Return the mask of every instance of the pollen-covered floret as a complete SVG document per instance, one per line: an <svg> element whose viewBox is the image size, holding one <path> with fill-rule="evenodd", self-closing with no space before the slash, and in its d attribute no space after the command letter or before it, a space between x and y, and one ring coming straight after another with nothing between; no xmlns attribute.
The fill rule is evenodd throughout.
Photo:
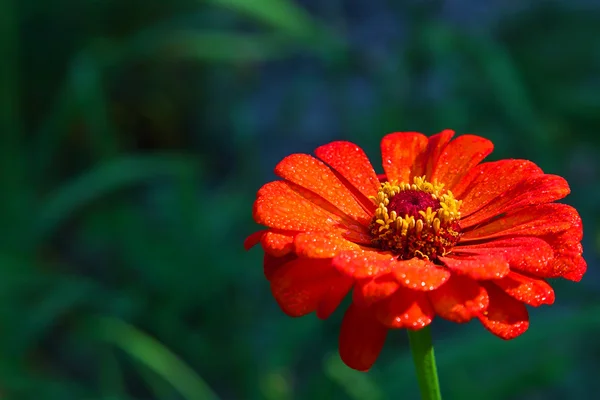
<svg viewBox="0 0 600 400"><path fill-rule="evenodd" d="M451 191L444 190L444 185L426 181L424 177L415 177L412 184L406 183L383 182L376 197L371 198L378 205L369 228L373 237L372 244L384 250L388 250L398 255L400 259L408 259L418 257L429 260L434 260L439 256L446 256L458 241L461 234L459 222L461 201L455 199Z"/></svg>

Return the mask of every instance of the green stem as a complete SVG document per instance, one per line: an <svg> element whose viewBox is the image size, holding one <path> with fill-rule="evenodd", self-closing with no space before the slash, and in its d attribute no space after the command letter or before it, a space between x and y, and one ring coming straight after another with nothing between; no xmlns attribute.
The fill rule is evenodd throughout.
<svg viewBox="0 0 600 400"><path fill-rule="evenodd" d="M441 400L441 394L438 379L434 351L431 338L430 327L428 326L416 331L408 330L409 341L414 362L422 400Z"/></svg>

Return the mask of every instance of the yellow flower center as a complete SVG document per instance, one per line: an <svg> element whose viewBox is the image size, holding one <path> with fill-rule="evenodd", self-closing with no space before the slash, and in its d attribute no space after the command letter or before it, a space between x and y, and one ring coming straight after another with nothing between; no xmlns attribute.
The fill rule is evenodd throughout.
<svg viewBox="0 0 600 400"><path fill-rule="evenodd" d="M425 177L415 177L413 183L404 183L386 182L382 184L377 196L370 198L378 205L369 228L373 237L372 244L381 249L390 251L398 255L400 259L410 259L414 257L418 257L429 260L435 260L439 256L446 256L458 241L461 235L461 229L459 223L461 201L455 199L451 191L443 189L443 184L426 182Z"/></svg>

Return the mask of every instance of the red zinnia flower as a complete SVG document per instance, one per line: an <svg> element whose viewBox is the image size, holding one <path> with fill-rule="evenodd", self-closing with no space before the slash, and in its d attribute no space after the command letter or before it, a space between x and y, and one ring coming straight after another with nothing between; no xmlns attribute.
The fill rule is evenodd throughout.
<svg viewBox="0 0 600 400"><path fill-rule="evenodd" d="M523 333L529 326L526 305L535 306L554 303L554 289L543 279L559 277L579 282L587 267L582 255L582 223L577 211L568 205L552 203L570 193L567 182L561 177L545 174L532 162L514 159L480 163L494 148L490 141L474 135L462 135L451 141L454 131L446 130L429 138L419 133L389 133L381 142L384 175L378 176L361 148L349 142L334 142L315 149L316 158L306 154L292 154L278 164L274 172L284 180L269 182L259 190L253 211L255 221L269 228L251 235L245 242L246 249L260 242L264 250L264 271L276 300L286 314L296 317L316 311L318 318L328 318L352 288L352 302L343 319L339 341L340 356L347 365L358 370L368 370L376 360L389 329L399 328L420 329L431 323L435 315L460 324L476 318L492 333L504 339L511 339Z"/></svg>

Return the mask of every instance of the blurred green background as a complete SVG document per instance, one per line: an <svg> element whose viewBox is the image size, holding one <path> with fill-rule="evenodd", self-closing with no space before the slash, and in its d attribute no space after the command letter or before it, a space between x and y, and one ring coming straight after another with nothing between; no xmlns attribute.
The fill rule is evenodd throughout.
<svg viewBox="0 0 600 400"><path fill-rule="evenodd" d="M12 400L255 399L416 399L419 395L404 331L393 332L374 370L364 375L344 367L337 354L337 337L342 310L323 323L314 316L290 319L277 308L262 273L260 250L243 251L242 240L256 229L250 213L257 188L272 179L275 163L291 152L308 152L330 140L347 139L362 145L379 168L378 142L386 132L415 130L432 134L445 128L489 137L497 147L491 158L527 158L570 181L573 193L565 200L582 212L589 272L581 283L556 282L557 304L531 311L531 327L525 335L508 343L494 337L476 323L460 326L437 320L432 324L445 399L595 399L600 389L600 286L598 282L599 217L600 83L600 9L595 1L550 1L235 0L54 0L0 1L0 228L0 347L0 398Z"/></svg>

